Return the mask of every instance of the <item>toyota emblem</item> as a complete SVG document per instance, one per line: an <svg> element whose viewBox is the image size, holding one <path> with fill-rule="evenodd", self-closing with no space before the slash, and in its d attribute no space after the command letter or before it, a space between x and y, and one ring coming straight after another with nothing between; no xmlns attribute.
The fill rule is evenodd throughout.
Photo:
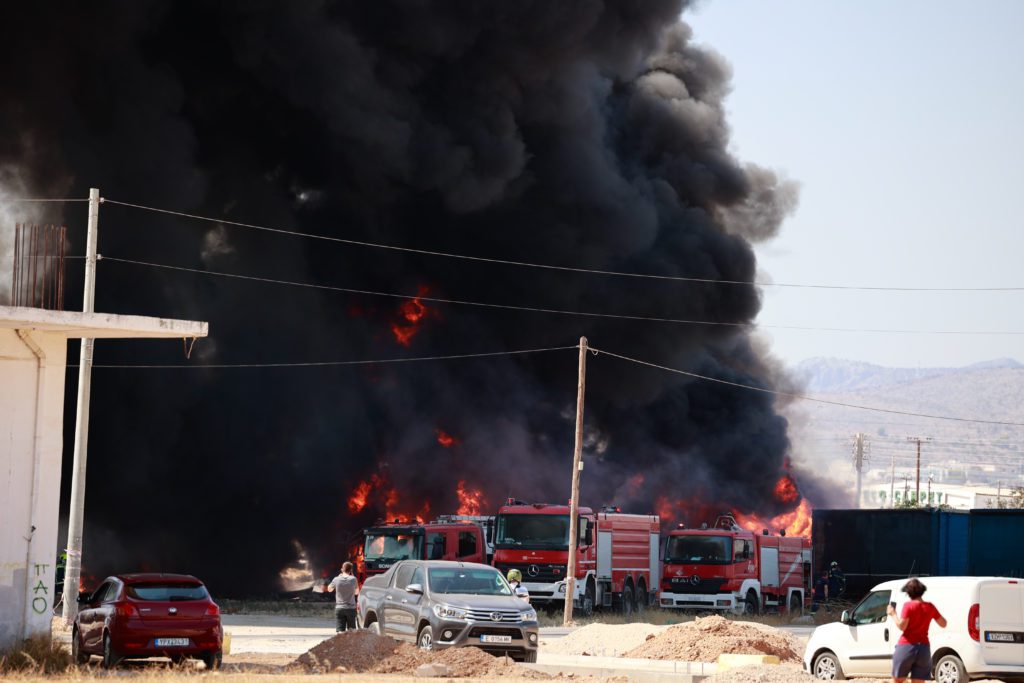
<svg viewBox="0 0 1024 683"><path fill-rule="evenodd" d="M536 577L541 572L538 566L534 564L529 566L527 570L528 575L532 577Z"/></svg>
<svg viewBox="0 0 1024 683"><path fill-rule="evenodd" d="M492 621L497 622L503 621L502 620L502 614L499 612L495 612L490 614Z"/></svg>
<svg viewBox="0 0 1024 683"><path fill-rule="evenodd" d="M701 580L700 576L696 575L695 575L691 577L691 582L694 586L698 585L701 581Z"/></svg>

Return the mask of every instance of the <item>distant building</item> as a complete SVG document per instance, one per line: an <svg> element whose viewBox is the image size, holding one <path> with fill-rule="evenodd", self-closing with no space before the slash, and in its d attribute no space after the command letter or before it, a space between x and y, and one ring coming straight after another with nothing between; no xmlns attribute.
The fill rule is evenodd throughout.
<svg viewBox="0 0 1024 683"><path fill-rule="evenodd" d="M920 494L920 505L931 506L947 505L952 508L964 510L984 508L998 508L1001 502L1006 505L1012 502L1012 491L1009 487L973 486L945 482L941 483L933 483L929 486L922 482ZM861 509L888 508L897 506L907 499L914 500L916 487L913 482L908 488L902 479L894 485L878 483L865 486L862 490Z"/></svg>

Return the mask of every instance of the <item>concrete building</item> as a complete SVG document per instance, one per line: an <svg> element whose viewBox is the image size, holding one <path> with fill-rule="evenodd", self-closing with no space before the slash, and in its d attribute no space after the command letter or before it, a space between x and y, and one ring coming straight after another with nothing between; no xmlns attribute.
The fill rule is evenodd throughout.
<svg viewBox="0 0 1024 683"><path fill-rule="evenodd" d="M973 486L945 483L921 483L920 504L934 506L947 505L954 509L963 510L990 508L997 508L1001 505L1009 505L1013 502L1012 489L986 486ZM899 504L906 498L914 499L915 493L915 485L906 486L902 480L892 488L889 484L873 484L863 488L862 493L861 507L866 509L875 508L889 508Z"/></svg>
<svg viewBox="0 0 1024 683"><path fill-rule="evenodd" d="M67 339L73 338L191 338L207 336L207 323L147 317L45 310L33 308L0 306L0 649L33 634L50 634L58 537L59 498L62 456ZM102 406L94 406L94 416L102 411Z"/></svg>

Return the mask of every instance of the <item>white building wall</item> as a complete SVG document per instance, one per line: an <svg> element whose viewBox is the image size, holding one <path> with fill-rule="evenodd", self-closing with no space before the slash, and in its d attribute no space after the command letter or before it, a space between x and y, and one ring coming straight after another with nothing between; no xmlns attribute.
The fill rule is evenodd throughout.
<svg viewBox="0 0 1024 683"><path fill-rule="evenodd" d="M32 634L49 634L53 604L60 488L66 343L64 336L40 331L29 332L29 342L20 338L16 330L0 328L0 649ZM43 375L40 379L38 358L29 346L33 341L45 355Z"/></svg>

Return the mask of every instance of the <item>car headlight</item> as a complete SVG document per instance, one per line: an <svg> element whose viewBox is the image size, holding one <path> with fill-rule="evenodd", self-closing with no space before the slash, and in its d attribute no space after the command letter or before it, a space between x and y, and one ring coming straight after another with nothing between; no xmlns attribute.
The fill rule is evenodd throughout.
<svg viewBox="0 0 1024 683"><path fill-rule="evenodd" d="M531 622L537 620L537 614L535 610L531 609L527 611L521 612L520 616L520 620L524 622Z"/></svg>
<svg viewBox="0 0 1024 683"><path fill-rule="evenodd" d="M444 604L435 604L433 607L433 611L438 618L446 619L465 620L467 616L466 610L454 607Z"/></svg>

